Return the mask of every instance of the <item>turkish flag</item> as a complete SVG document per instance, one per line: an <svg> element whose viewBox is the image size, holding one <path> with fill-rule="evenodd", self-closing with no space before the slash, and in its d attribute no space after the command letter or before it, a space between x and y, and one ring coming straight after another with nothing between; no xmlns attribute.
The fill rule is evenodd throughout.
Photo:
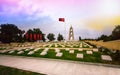
<svg viewBox="0 0 120 75"><path fill-rule="evenodd" d="M37 38L36 34L34 34L34 40L38 39Z"/></svg>
<svg viewBox="0 0 120 75"><path fill-rule="evenodd" d="M65 19L63 18L59 18L59 21L64 22L65 22Z"/></svg>
<svg viewBox="0 0 120 75"><path fill-rule="evenodd" d="M39 34L39 40L42 40L42 34Z"/></svg>
<svg viewBox="0 0 120 75"><path fill-rule="evenodd" d="M32 34L30 34L30 39L32 42Z"/></svg>
<svg viewBox="0 0 120 75"><path fill-rule="evenodd" d="M37 40L39 40L39 34L37 34Z"/></svg>
<svg viewBox="0 0 120 75"><path fill-rule="evenodd" d="M25 36L26 39L28 39L28 33L26 33Z"/></svg>

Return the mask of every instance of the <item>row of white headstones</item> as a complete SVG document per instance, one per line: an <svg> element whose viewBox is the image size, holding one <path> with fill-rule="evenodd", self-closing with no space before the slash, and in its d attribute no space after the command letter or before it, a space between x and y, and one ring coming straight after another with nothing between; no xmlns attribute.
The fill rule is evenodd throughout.
<svg viewBox="0 0 120 75"><path fill-rule="evenodd" d="M55 47L62 46L63 48L65 48L65 46L68 46L69 47L79 46L81 49L82 47L87 47L88 46L89 48L92 48L92 46L84 42L81 42L81 43L66 43L66 44L65 43L45 43L45 44L39 44L37 43L37 44L30 44L29 42L28 44L21 44L19 45L19 44L14 44L14 45L12 45L13 47L30 47L30 46L40 47L41 46L41 47L46 47L47 45L48 47L52 47L53 45L55 45ZM6 48L9 49L8 45L7 47L5 47ZM8 47L8 48L7 48Z"/></svg>
<svg viewBox="0 0 120 75"><path fill-rule="evenodd" d="M65 46L71 47L75 46L79 46L80 48L85 47L89 46L87 47L92 48L94 48L92 46L84 42L82 43L79 44L81 45L76 44L78 45L74 44L75 45L68 44ZM54 47L62 46L64 49L65 45L61 44L60 44L54 43L56 44L47 44L42 46L45 47L47 46L52 47L54 45L56 46Z"/></svg>
<svg viewBox="0 0 120 75"><path fill-rule="evenodd" d="M26 49L23 51L23 49L18 49L17 55L18 54L24 54L24 51L29 51L28 54L29 55L31 55L40 50L42 48L37 48L35 49L31 47L32 48ZM56 56L57 57L62 57L63 53L61 52L59 48L55 48ZM102 60L105 60L112 61L112 58L108 55L101 55ZM7 53L7 51L10 55L11 54L15 52L15 50L1 50L0 53ZM42 56L46 55L49 50L49 48L45 48L40 54ZM87 50L86 53L89 54L93 54L93 50L94 52L98 52L98 49L96 48L92 50ZM84 55L81 53L77 53L76 58L79 58L83 59ZM70 50L69 48L65 48L66 51L69 51L70 54L74 54L75 50ZM83 49L81 48L79 48L78 51L83 51ZM32 49L34 50L31 50Z"/></svg>

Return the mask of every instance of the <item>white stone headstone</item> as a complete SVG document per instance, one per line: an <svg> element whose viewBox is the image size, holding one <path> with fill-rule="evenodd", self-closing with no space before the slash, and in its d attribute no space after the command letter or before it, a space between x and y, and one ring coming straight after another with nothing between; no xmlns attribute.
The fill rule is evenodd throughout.
<svg viewBox="0 0 120 75"><path fill-rule="evenodd" d="M103 55L101 56L102 60L105 60L112 61L112 58L108 55Z"/></svg>
<svg viewBox="0 0 120 75"><path fill-rule="evenodd" d="M16 51L14 50L10 51L9 50L9 54L14 53Z"/></svg>
<svg viewBox="0 0 120 75"><path fill-rule="evenodd" d="M25 51L20 51L16 54L23 54L24 52Z"/></svg>
<svg viewBox="0 0 120 75"><path fill-rule="evenodd" d="M9 50L4 50L0 53L7 53L8 51Z"/></svg>
<svg viewBox="0 0 120 75"><path fill-rule="evenodd" d="M46 48L42 51L46 52L50 49L48 48Z"/></svg>
<svg viewBox="0 0 120 75"><path fill-rule="evenodd" d="M82 42L80 45L80 48L82 48Z"/></svg>
<svg viewBox="0 0 120 75"><path fill-rule="evenodd" d="M73 54L74 52L74 50L71 50L68 52Z"/></svg>
<svg viewBox="0 0 120 75"><path fill-rule="evenodd" d="M64 50L68 51L71 49L67 48Z"/></svg>
<svg viewBox="0 0 120 75"><path fill-rule="evenodd" d="M34 49L34 47L30 47L30 49Z"/></svg>
<svg viewBox="0 0 120 75"><path fill-rule="evenodd" d="M55 52L60 52L60 49L56 48L55 47Z"/></svg>
<svg viewBox="0 0 120 75"><path fill-rule="evenodd" d="M39 54L41 55L46 55L47 53L48 52L44 51Z"/></svg>
<svg viewBox="0 0 120 75"><path fill-rule="evenodd" d="M30 51L30 49L26 49L25 51Z"/></svg>
<svg viewBox="0 0 120 75"><path fill-rule="evenodd" d="M89 54L93 54L93 52L91 51L86 51L88 55Z"/></svg>
<svg viewBox="0 0 120 75"><path fill-rule="evenodd" d="M76 57L77 58L83 58L83 54L79 53L78 53Z"/></svg>
<svg viewBox="0 0 120 75"><path fill-rule="evenodd" d="M36 52L40 50L40 48L37 48L33 51Z"/></svg>
<svg viewBox="0 0 120 75"><path fill-rule="evenodd" d="M31 55L35 53L34 51L31 51L27 54L30 55Z"/></svg>
<svg viewBox="0 0 120 75"><path fill-rule="evenodd" d="M57 57L61 57L63 54L64 53L59 53L59 51L56 55Z"/></svg>
<svg viewBox="0 0 120 75"><path fill-rule="evenodd" d="M98 49L96 48L97 49L93 49L94 52L98 52Z"/></svg>
<svg viewBox="0 0 120 75"><path fill-rule="evenodd" d="M84 50L80 48L80 49L77 50L82 51Z"/></svg>

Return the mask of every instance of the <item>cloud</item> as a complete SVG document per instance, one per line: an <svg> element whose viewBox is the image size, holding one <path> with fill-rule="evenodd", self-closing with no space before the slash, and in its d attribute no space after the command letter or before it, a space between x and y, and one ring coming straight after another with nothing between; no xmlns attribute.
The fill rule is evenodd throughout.
<svg viewBox="0 0 120 75"><path fill-rule="evenodd" d="M63 17L65 18L66 28L66 33L68 37L69 27L72 25L74 29L75 38L78 39L79 35L80 36L84 38L95 38L99 36L104 33L106 34L110 34L111 31L109 30L112 30L114 25L116 25L120 24L120 10L119 0L0 0L0 23L13 23L20 27L21 29L25 29L26 30L30 28L40 28L45 34L52 33L56 34L56 36L60 33L64 35L65 26L64 23L59 22L58 19L58 18ZM108 27L112 29L108 30L107 29Z"/></svg>

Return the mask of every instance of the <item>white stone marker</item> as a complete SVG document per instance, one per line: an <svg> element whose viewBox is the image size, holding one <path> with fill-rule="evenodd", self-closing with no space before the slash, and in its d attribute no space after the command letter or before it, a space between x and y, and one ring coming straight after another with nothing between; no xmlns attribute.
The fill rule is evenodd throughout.
<svg viewBox="0 0 120 75"><path fill-rule="evenodd" d="M77 58L83 58L83 54L79 53L78 53L76 57Z"/></svg>
<svg viewBox="0 0 120 75"><path fill-rule="evenodd" d="M60 49L56 48L55 47L55 51L56 53L60 52Z"/></svg>
<svg viewBox="0 0 120 75"><path fill-rule="evenodd" d="M74 52L74 50L71 50L68 52L73 54Z"/></svg>
<svg viewBox="0 0 120 75"><path fill-rule="evenodd" d="M42 48L37 48L33 51L36 52Z"/></svg>
<svg viewBox="0 0 120 75"><path fill-rule="evenodd" d="M13 50L8 53L10 54L16 52Z"/></svg>
<svg viewBox="0 0 120 75"><path fill-rule="evenodd" d="M30 49L35 49L32 47L30 47Z"/></svg>
<svg viewBox="0 0 120 75"><path fill-rule="evenodd" d="M57 43L56 45L55 43L55 47L58 47Z"/></svg>
<svg viewBox="0 0 120 75"><path fill-rule="evenodd" d="M91 48L93 48L93 46L88 46Z"/></svg>
<svg viewBox="0 0 120 75"><path fill-rule="evenodd" d="M80 48L79 50L78 48L78 51L82 51L84 50Z"/></svg>
<svg viewBox="0 0 120 75"><path fill-rule="evenodd" d="M23 49L20 48L16 51L19 51Z"/></svg>
<svg viewBox="0 0 120 75"><path fill-rule="evenodd" d="M85 47L87 47L86 43L84 46Z"/></svg>
<svg viewBox="0 0 120 75"><path fill-rule="evenodd" d="M25 51L20 51L16 54L23 54L24 52Z"/></svg>
<svg viewBox="0 0 120 75"><path fill-rule="evenodd" d="M30 49L26 49L25 51L30 51Z"/></svg>
<svg viewBox="0 0 120 75"><path fill-rule="evenodd" d="M66 51L69 51L71 49L67 48L66 47Z"/></svg>
<svg viewBox="0 0 120 75"><path fill-rule="evenodd" d="M41 55L46 55L47 53L48 52L44 51L39 54Z"/></svg>
<svg viewBox="0 0 120 75"><path fill-rule="evenodd" d="M98 49L96 48L97 49L93 49L94 52L98 52Z"/></svg>
<svg viewBox="0 0 120 75"><path fill-rule="evenodd" d="M30 55L31 55L35 53L34 51L31 51L27 54Z"/></svg>
<svg viewBox="0 0 120 75"><path fill-rule="evenodd" d="M46 52L50 49L48 48L46 48L42 51Z"/></svg>
<svg viewBox="0 0 120 75"><path fill-rule="evenodd" d="M103 55L101 56L102 60L105 60L112 61L112 58L108 55Z"/></svg>
<svg viewBox="0 0 120 75"><path fill-rule="evenodd" d="M91 51L87 51L87 54L93 54L93 52Z"/></svg>
<svg viewBox="0 0 120 75"><path fill-rule="evenodd" d="M55 55L58 57L60 57L64 54L59 52Z"/></svg>
<svg viewBox="0 0 120 75"><path fill-rule="evenodd" d="M4 50L0 53L7 53L8 51L9 50Z"/></svg>
<svg viewBox="0 0 120 75"><path fill-rule="evenodd" d="M81 49L82 47L82 42L80 45Z"/></svg>

